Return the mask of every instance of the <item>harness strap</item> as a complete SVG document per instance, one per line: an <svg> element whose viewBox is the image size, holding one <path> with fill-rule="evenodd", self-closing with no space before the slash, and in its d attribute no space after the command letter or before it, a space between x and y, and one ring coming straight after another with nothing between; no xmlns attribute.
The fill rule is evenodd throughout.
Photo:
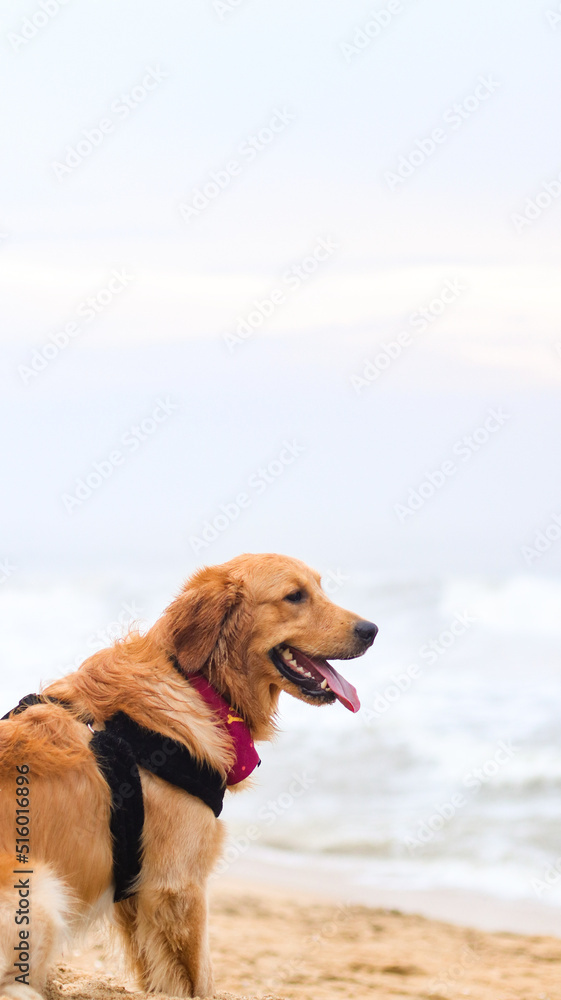
<svg viewBox="0 0 561 1000"><path fill-rule="evenodd" d="M140 775L136 759L130 745L110 729L94 732L90 744L99 768L111 791L111 804L110 827L113 849L114 902L120 902L135 893L142 866L142 838L144 823L144 802Z"/></svg>
<svg viewBox="0 0 561 1000"><path fill-rule="evenodd" d="M235 752L235 759L226 777L226 784L230 786L235 785L246 779L261 763L249 728L245 721L233 707L208 680L201 672L185 675L178 660L174 657L171 662L176 671L196 690L217 717L228 733L232 741Z"/></svg>
<svg viewBox="0 0 561 1000"><path fill-rule="evenodd" d="M38 704L58 704L66 708L71 708L70 703L62 700L43 695L29 694L20 700L17 706L2 717L0 721L8 720L11 716L20 714L28 708Z"/></svg>
<svg viewBox="0 0 561 1000"><path fill-rule="evenodd" d="M199 762L183 744L141 726L122 711L106 721L104 730L94 732L89 744L98 766L111 791L111 812L110 825L113 847L114 901L118 902L134 894L142 866L142 838L144 822L144 805L139 766L170 783L201 799L218 817L222 810L226 784L220 773L205 762ZM21 699L18 705L3 717L3 721L37 704L57 704L67 709L72 707L70 703L46 696L31 694Z"/></svg>
<svg viewBox="0 0 561 1000"><path fill-rule="evenodd" d="M205 762L199 762L187 747L181 743L140 725L123 712L118 712L105 725L105 731L129 746L137 764L162 779L179 787L202 800L214 813L218 818L222 810L225 787L225 781L218 771Z"/></svg>

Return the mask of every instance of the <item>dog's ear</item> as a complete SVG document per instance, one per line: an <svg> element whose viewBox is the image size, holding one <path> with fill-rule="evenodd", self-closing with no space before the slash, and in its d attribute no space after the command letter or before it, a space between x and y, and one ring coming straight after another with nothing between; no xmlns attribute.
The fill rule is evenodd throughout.
<svg viewBox="0 0 561 1000"><path fill-rule="evenodd" d="M200 671L206 663L215 668L227 658L237 660L241 651L237 648L238 656L234 656L234 647L247 631L249 616L242 583L231 578L226 570L218 566L201 569L190 579L181 593L168 608L165 614L166 638L171 651L176 657L183 671L188 674Z"/></svg>

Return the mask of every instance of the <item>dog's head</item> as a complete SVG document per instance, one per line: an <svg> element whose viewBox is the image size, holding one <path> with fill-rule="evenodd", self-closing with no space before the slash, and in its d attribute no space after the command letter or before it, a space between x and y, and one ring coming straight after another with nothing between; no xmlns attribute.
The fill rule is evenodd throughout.
<svg viewBox="0 0 561 1000"><path fill-rule="evenodd" d="M378 630L375 625L335 605L321 589L320 575L298 560L274 554L242 555L222 565L202 569L189 580L180 594L167 610L162 621L164 642L186 675L201 670L248 721L254 730L270 725L281 689L310 704L323 705L338 700L353 712L360 707L356 691L327 660L360 657L373 642Z"/></svg>

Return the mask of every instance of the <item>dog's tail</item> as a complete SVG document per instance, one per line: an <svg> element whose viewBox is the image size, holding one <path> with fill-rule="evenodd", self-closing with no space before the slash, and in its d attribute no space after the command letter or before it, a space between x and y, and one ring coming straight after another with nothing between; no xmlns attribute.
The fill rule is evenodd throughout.
<svg viewBox="0 0 561 1000"><path fill-rule="evenodd" d="M71 896L61 879L44 862L30 864L28 870L13 857L1 853L0 858L0 997L8 997L14 1000L35 1000L43 990L48 968L57 956L66 938L73 907Z"/></svg>

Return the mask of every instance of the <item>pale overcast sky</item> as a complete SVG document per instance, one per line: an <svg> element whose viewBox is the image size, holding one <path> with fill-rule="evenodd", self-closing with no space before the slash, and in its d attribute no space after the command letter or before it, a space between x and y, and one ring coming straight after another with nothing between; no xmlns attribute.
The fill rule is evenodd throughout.
<svg viewBox="0 0 561 1000"><path fill-rule="evenodd" d="M72 559L120 564L143 558L180 565L219 561L241 550L281 549L310 559L391 571L552 572L561 568L561 555L554 546L529 568L521 551L561 508L559 470L561 151L558 144L561 38L555 3L526 0L394 0L384 3L272 0L146 4L89 0L13 0L2 5L1 25L5 203L0 223L5 471L4 551L22 564ZM261 463L275 461L287 438L307 449L197 560L188 539L238 494ZM126 432L169 396L178 409L72 514L61 499L110 454ZM395 507L448 459L459 440L483 427L491 408L502 407L510 416L411 518L401 523ZM251 335L232 347L231 335L249 323Z"/></svg>

